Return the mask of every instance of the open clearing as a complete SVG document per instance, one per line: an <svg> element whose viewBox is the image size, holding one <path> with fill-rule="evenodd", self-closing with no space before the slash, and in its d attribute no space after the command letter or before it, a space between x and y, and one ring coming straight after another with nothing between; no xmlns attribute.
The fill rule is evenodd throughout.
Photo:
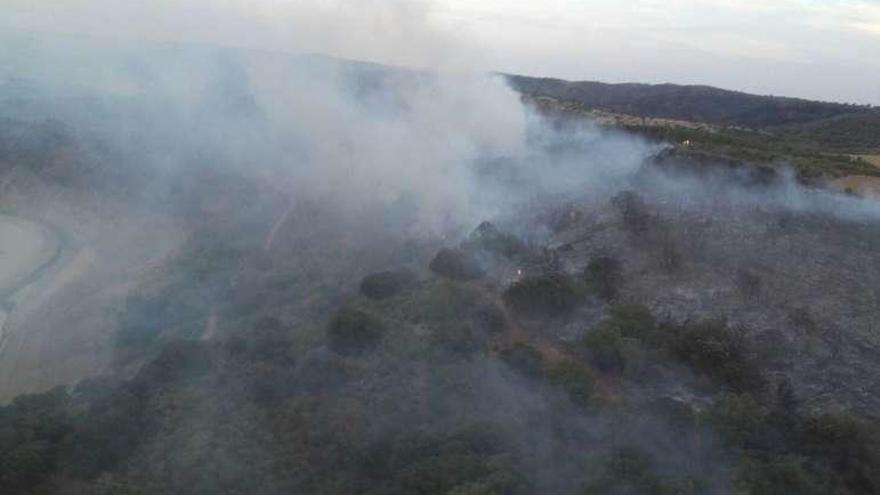
<svg viewBox="0 0 880 495"><path fill-rule="evenodd" d="M861 196L871 196L880 197L880 177L870 176L855 175L841 178L833 183L842 190L849 190Z"/></svg>

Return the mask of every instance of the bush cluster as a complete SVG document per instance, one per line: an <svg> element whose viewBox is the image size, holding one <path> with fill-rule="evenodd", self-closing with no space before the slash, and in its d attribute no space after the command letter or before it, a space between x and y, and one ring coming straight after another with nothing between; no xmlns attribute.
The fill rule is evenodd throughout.
<svg viewBox="0 0 880 495"><path fill-rule="evenodd" d="M382 324L375 316L363 310L348 307L342 309L331 321L327 331L328 344L331 349L340 354L351 356L361 355L370 351L377 347L381 341L384 331Z"/></svg>
<svg viewBox="0 0 880 495"><path fill-rule="evenodd" d="M503 297L505 304L518 313L529 316L537 316L550 317L563 316L572 312L581 301L581 294L574 280L567 274L559 272L526 277L514 283L504 292Z"/></svg>

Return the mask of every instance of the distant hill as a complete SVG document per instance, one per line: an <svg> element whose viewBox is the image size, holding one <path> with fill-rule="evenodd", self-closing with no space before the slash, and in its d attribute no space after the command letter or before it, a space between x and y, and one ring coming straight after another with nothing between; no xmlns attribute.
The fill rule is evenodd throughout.
<svg viewBox="0 0 880 495"><path fill-rule="evenodd" d="M743 105L751 105L750 115L767 114L766 123L776 114L776 121L786 120L779 117L783 104L788 104L799 112L803 120L832 110L845 112L829 117L777 125L750 127L719 118L721 105L708 99L700 100L707 111L700 113L700 104L688 103L694 110L677 109L642 111L650 107L658 109L669 103L660 92L652 96L626 102L627 88L659 88L654 86L632 84L616 85L597 83L561 83L577 86L601 88L608 98L601 99L595 94L590 95L587 103L566 93L551 91L563 87L555 82L546 87L531 78L516 78L515 88L522 92L524 102L546 115L578 119L588 119L602 126L622 129L660 142L677 144L676 158L691 157L694 163L705 163L708 155L716 161L752 166L759 168L785 166L793 168L804 183L815 184L831 178L850 176L879 176L880 169L870 161L872 155L880 154L880 109L785 98L762 97L703 87L704 92L721 94L720 101L738 97Z"/></svg>
<svg viewBox="0 0 880 495"><path fill-rule="evenodd" d="M874 108L858 112L850 113L816 121L770 129L774 133L806 142L810 142L829 151L850 152L867 152L880 150L880 109Z"/></svg>
<svg viewBox="0 0 880 495"><path fill-rule="evenodd" d="M867 106L813 101L795 98L756 95L706 86L694 86L667 84L610 84L590 81L574 82L548 78L536 78L512 75L507 77L515 91L531 96L545 96L561 100L575 101L587 107L641 117L661 118L763 130L808 140L819 146L840 150L860 150L880 148L880 109Z"/></svg>

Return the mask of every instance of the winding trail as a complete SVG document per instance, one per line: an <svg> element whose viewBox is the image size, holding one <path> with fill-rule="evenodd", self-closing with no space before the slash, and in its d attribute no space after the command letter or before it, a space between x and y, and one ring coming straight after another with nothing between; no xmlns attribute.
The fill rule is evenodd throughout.
<svg viewBox="0 0 880 495"><path fill-rule="evenodd" d="M294 204L293 201L288 201L288 205L278 218L267 235L267 236L264 242L263 248L265 252L270 252L276 236L282 227L286 222L289 216L292 212L294 208Z"/></svg>
<svg viewBox="0 0 880 495"><path fill-rule="evenodd" d="M44 225L18 217L7 215L0 215L0 358L3 357L15 314L15 310L27 288L42 277L45 272L60 258L62 251L62 243L59 235Z"/></svg>
<svg viewBox="0 0 880 495"><path fill-rule="evenodd" d="M270 253L276 237L279 232L285 224L296 206L293 201L288 200L287 204L284 209L273 223L262 244L262 248L265 253ZM201 337L202 341L212 340L218 336L220 319L218 306L215 304L210 307ZM238 275L233 277L232 284L237 284ZM238 271L239 275L243 270L243 262Z"/></svg>

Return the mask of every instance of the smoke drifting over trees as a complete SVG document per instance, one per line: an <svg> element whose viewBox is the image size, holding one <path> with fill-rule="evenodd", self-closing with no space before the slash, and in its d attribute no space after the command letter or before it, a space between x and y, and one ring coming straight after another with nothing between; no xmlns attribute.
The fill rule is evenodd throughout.
<svg viewBox="0 0 880 495"><path fill-rule="evenodd" d="M0 488L6 493L256 493L471 494L570 493L871 493L880 490L876 384L880 222L878 202L805 187L781 171L756 184L746 169L708 166L697 174L685 158L657 158L664 145L527 106L502 77L469 72L416 8L396 2L351 3L354 19L370 19L413 42L387 58L421 62L419 69L215 46L8 33L0 55L0 209L51 227L63 240L62 254L15 309L8 348L0 357L5 405L0 410ZM290 37L322 35L331 47L351 17L322 29L308 25L317 7L305 7ZM225 15L209 8L212 34L222 35Z"/></svg>

